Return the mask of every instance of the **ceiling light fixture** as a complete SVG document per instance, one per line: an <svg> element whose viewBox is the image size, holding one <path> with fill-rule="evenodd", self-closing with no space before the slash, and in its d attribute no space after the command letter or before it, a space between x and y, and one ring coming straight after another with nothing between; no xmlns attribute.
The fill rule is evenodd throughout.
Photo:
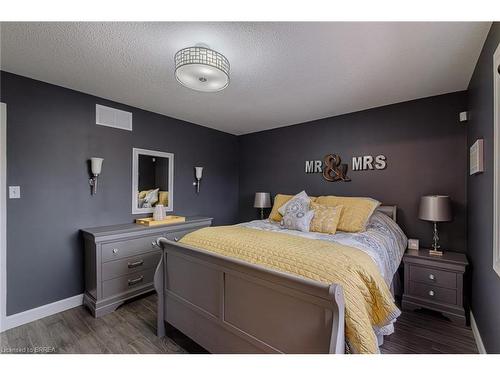
<svg viewBox="0 0 500 375"><path fill-rule="evenodd" d="M220 53L202 46L195 46L179 50L175 55L175 74L177 81L184 86L197 91L208 92L214 92L221 91L229 85L229 69L230 67L228 59Z"/></svg>

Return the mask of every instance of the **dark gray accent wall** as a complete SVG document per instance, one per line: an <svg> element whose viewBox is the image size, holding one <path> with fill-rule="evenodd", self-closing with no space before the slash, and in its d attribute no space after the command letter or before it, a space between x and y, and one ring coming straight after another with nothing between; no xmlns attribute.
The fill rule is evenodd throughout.
<svg viewBox="0 0 500 375"><path fill-rule="evenodd" d="M137 147L175 153L174 213L184 215L204 215L214 217L216 224L234 223L237 218L238 202L238 168L237 137L225 133L109 101L93 96L1 71L1 101L7 103L7 184L21 186L21 199L8 200L7 211L7 269L7 311L9 315L79 294L83 292L83 269L82 242L78 232L80 228L131 222L136 216L131 214L131 177L132 148ZM95 103L133 112L133 132L95 125ZM89 177L87 161L91 156L104 157L104 162L97 196L91 196L88 181ZM205 166L200 195L195 193L193 166Z"/></svg>
<svg viewBox="0 0 500 375"><path fill-rule="evenodd" d="M468 254L472 269L472 310L485 347L488 353L500 353L500 278L493 270L493 168L493 79L493 54L500 42L500 23L494 22L489 32L478 61L469 86L469 101L470 119L467 125L468 131L468 146L472 145L478 138L484 138L484 165L485 169L483 173L468 177Z"/></svg>
<svg viewBox="0 0 500 375"><path fill-rule="evenodd" d="M420 239L422 245L430 245L432 238L432 224L416 218L420 196L427 194L448 194L453 198L455 216L453 222L440 225L442 246L446 249L464 252L466 248L466 183L467 151L466 126L458 121L459 112L466 109L466 92L457 92L368 110L297 125L251 134L239 137L240 149L240 220L257 219L257 210L252 207L254 191L295 194L304 188L309 195L326 195L369 196L388 204L398 204L398 221L409 237ZM352 182L327 182L318 174L305 174L304 169L305 160L321 159L330 152L340 155L345 163L351 163L352 156L384 154L387 158L386 170L352 171L350 165L348 174Z"/></svg>

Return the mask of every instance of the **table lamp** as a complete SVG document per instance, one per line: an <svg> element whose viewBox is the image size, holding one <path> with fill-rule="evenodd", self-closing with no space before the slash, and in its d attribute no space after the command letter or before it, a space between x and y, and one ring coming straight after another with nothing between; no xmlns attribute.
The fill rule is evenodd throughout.
<svg viewBox="0 0 500 375"><path fill-rule="evenodd" d="M254 208L260 208L260 212L261 220L265 219L264 218L264 208L270 208L271 204L270 193L266 192L256 192L255 195L254 204Z"/></svg>
<svg viewBox="0 0 500 375"><path fill-rule="evenodd" d="M439 195L430 195L426 196L422 196L420 201L419 212L419 218L422 220L430 221L434 223L433 248L429 252L430 255L442 256L443 252L439 250L440 247L438 243L439 239L437 224L439 222L451 221L452 219L451 201L449 196Z"/></svg>

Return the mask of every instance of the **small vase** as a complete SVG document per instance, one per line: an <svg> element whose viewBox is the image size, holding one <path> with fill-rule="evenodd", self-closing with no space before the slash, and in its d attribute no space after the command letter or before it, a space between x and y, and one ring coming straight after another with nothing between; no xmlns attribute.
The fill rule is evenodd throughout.
<svg viewBox="0 0 500 375"><path fill-rule="evenodd" d="M164 206L161 204L159 204L155 206L153 212L153 220L158 221L160 221L164 219L165 217Z"/></svg>

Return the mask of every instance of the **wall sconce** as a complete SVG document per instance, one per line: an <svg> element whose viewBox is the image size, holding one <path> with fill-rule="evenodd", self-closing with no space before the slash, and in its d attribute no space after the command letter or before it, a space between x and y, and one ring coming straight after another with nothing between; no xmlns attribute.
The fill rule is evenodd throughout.
<svg viewBox="0 0 500 375"><path fill-rule="evenodd" d="M102 163L104 159L102 158L93 157L92 159L91 157L91 171L93 176L89 179L89 183L92 188L91 193L94 196L97 192L97 186L98 176L100 175L102 167Z"/></svg>
<svg viewBox="0 0 500 375"><path fill-rule="evenodd" d="M193 185L197 187L196 188L197 193L199 193L200 185L200 181L202 177L203 167L194 167L195 169L196 182L193 182Z"/></svg>

